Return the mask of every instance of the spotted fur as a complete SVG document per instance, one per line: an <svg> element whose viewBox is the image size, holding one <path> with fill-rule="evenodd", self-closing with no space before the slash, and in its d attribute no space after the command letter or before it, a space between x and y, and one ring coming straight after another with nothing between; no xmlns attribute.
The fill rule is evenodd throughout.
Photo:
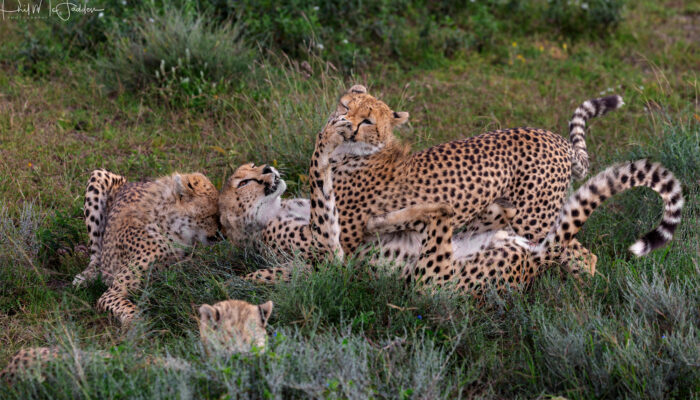
<svg viewBox="0 0 700 400"><path fill-rule="evenodd" d="M570 139L572 147L572 175L574 179L581 180L587 175L589 167L589 159L585 139L585 125L587 120L594 117L600 116L612 110L619 108L625 104L621 96L616 95L606 97L588 100L576 109L569 123Z"/></svg>
<svg viewBox="0 0 700 400"><path fill-rule="evenodd" d="M149 182L125 183L123 177L100 170L92 172L86 193L86 213L91 246L94 250L90 265L74 279L75 286L100 276L108 286L107 290L97 301L98 310L108 311L123 324L129 324L139 310L129 298L129 294L140 287L143 278L153 266L160 266L181 259L185 254L185 250L197 243L206 243L216 240L218 227L218 192L211 182L202 174L175 174Z"/></svg>
<svg viewBox="0 0 700 400"><path fill-rule="evenodd" d="M212 305L203 304L199 309L199 318L200 340L207 354L211 356L252 351L254 346L260 352L264 351L267 344L267 336L266 327L273 308L271 301L258 305L239 300L225 300ZM56 360L72 356L82 359L92 356L98 356L104 358L110 358L109 354L104 352L90 353L78 351L73 354L63 351L56 347L32 347L19 350L10 360L8 364L0 373L0 382L15 383L21 376L45 376L47 363ZM156 363L166 367L180 368L187 363L177 359L157 357L153 358L148 357L147 363Z"/></svg>
<svg viewBox="0 0 700 400"><path fill-rule="evenodd" d="M349 134L349 122L338 116L330 119L319 135L319 140L313 154L310 169L311 199L282 200L281 196L286 189L286 184L275 169L267 165L257 166L250 164L243 165L227 180L220 197L221 224L228 239L238 245L247 245L251 243L260 250L271 248L279 254L289 255L298 252L308 260L322 259L331 255L342 260L344 253L339 244L339 231L337 212L331 181L330 156L338 145L345 140L343 136ZM277 269L252 273L247 279L266 280L268 275Z"/></svg>
<svg viewBox="0 0 700 400"><path fill-rule="evenodd" d="M530 240L539 242L545 237L565 199L570 184L573 148L571 144L559 135L542 129L522 128L490 132L471 138L444 143L414 154L393 135L393 128L408 122L409 113L393 111L384 103L368 94L364 87L356 85L340 99L336 113L344 114L351 123L353 134L333 155L333 183L338 205L341 243L346 253L354 252L364 241L366 224L371 216L384 214L421 203L447 203L454 209L455 215L452 220L456 229L469 223L497 199L502 198L515 206L516 211L511 224L515 232Z"/></svg>
<svg viewBox="0 0 700 400"><path fill-rule="evenodd" d="M86 228L88 233L89 243L90 259L88 267L74 278L73 283L74 286L81 286L85 281L89 282L95 280L99 274L98 269L101 257L103 237L107 220L107 210L110 209L118 191L126 181L125 177L113 173L104 169L98 169L91 172L86 189L84 203L84 213Z"/></svg>
<svg viewBox="0 0 700 400"><path fill-rule="evenodd" d="M595 209L609 197L634 187L643 186L651 188L661 196L665 205L662 221L656 228L639 239L630 249L638 257L667 244L680 221L683 200L680 184L672 173L659 164L643 160L612 166L588 181L569 198L563 207L555 223L542 243L535 244L511 231L495 230L474 234L453 234L454 211L449 204L425 204L413 206L369 219L368 230L386 235L394 226L403 231L409 223L419 222L418 226L426 225L413 234L420 237L420 245L401 249L404 258L399 260L406 264L402 272L407 280L442 286L448 284L456 286L460 290L478 295L488 288L499 290L528 285L548 267L561 262L564 249L570 249L575 236ZM380 254L396 254L389 241L389 247L382 241ZM595 270L595 264L585 269L592 274Z"/></svg>

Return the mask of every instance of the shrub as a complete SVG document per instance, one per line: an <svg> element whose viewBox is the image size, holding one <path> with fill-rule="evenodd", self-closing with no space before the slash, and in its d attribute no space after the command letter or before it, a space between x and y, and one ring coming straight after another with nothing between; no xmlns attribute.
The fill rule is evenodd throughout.
<svg viewBox="0 0 700 400"><path fill-rule="evenodd" d="M616 27L621 20L621 12L625 1L619 0L551 0L549 6L546 11L547 18L553 22L561 31L566 36L574 37L583 35L602 36L609 33L610 30Z"/></svg>
<svg viewBox="0 0 700 400"><path fill-rule="evenodd" d="M151 86L169 103L183 102L189 105L202 105L202 96L218 94L225 86L244 81L251 70L254 54L245 42L240 25L211 22L211 17L205 13L197 16L192 12L166 6L162 11L152 10L131 21L133 34L121 38L118 32L109 34L114 46L109 56L100 60L99 65L107 71L106 82L111 88L123 87L136 90Z"/></svg>

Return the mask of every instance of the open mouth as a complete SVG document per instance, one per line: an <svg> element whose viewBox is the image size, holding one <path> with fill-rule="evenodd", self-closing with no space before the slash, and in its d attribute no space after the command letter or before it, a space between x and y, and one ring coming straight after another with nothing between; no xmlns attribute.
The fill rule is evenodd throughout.
<svg viewBox="0 0 700 400"><path fill-rule="evenodd" d="M279 176L275 176L273 182L270 184L265 186L264 190L265 196L270 195L276 192L279 187L281 180Z"/></svg>

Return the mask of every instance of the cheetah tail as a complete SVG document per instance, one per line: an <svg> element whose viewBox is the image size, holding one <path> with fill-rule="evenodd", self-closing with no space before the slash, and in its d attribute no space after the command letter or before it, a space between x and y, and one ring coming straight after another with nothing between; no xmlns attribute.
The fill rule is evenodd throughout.
<svg viewBox="0 0 700 400"><path fill-rule="evenodd" d="M86 270L76 276L73 282L73 286L79 286L86 280L91 280L98 265L102 249L102 239L104 234L110 199L122 185L126 182L126 178L103 169L97 169L92 171L86 186L83 212L84 210L85 223L89 239L90 262Z"/></svg>
<svg viewBox="0 0 700 400"><path fill-rule="evenodd" d="M575 180L581 180L588 174L589 162L585 139L585 128L586 122L591 118L603 115L609 111L622 107L624 104L622 97L618 95L587 100L576 109L569 123L570 139L573 150L572 159L572 174Z"/></svg>
<svg viewBox="0 0 700 400"><path fill-rule="evenodd" d="M643 159L638 161L623 163L610 167L589 180L568 198L556 222L543 242L535 248L535 252L546 250L549 256L555 256L568 246L572 238L576 235L593 211L606 199L616 194L634 187L642 186L650 188L660 195L664 203L664 211L661 223L653 230L649 232L631 246L630 251L637 256L642 256L664 245L670 241L681 219L681 211L684 201L682 195L680 182L675 178L673 174L659 163L652 163L647 160Z"/></svg>

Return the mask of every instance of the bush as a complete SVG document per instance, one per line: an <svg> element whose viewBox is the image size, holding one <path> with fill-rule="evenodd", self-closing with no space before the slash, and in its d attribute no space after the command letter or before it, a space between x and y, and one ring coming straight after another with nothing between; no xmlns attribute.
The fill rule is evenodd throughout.
<svg viewBox="0 0 700 400"><path fill-rule="evenodd" d="M109 34L114 46L110 55L100 60L99 65L107 71L106 84L113 89L124 87L135 91L147 87L155 87L163 99L170 103L185 103L191 106L203 105L203 97L221 92L225 87L245 80L251 71L254 53L247 45L243 37L240 25L211 22L211 16L204 14L197 16L193 12L167 6L160 12L154 9L129 22L132 26L132 35L121 37L118 32Z"/></svg>
<svg viewBox="0 0 700 400"><path fill-rule="evenodd" d="M546 13L547 18L553 22L561 31L565 36L575 37L584 35L601 36L608 34L610 30L616 27L621 20L621 13L624 2L620 0L551 0L551 1Z"/></svg>

